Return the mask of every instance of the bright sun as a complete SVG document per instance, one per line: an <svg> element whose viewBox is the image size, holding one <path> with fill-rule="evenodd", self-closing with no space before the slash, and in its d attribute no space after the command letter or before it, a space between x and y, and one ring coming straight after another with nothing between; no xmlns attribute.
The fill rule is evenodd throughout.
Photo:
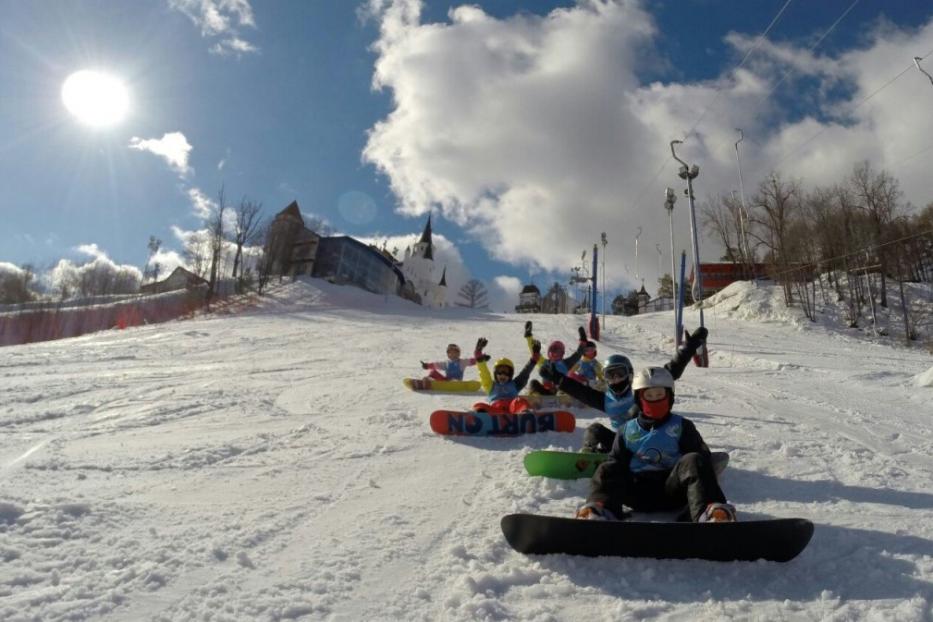
<svg viewBox="0 0 933 622"><path fill-rule="evenodd" d="M122 82L114 77L100 72L89 70L82 70L71 74L65 81L62 87L62 99L66 108L82 122L95 127L102 127L116 124L124 118L128 110L129 104L128 93Z"/></svg>

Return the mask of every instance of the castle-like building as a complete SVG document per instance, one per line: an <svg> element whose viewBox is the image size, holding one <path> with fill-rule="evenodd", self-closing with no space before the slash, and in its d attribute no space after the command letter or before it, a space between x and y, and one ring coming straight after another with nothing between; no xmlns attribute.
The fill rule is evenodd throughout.
<svg viewBox="0 0 933 622"><path fill-rule="evenodd" d="M401 269L406 280L405 287L411 289L407 294L417 300L424 306L439 308L448 306L447 299L446 265L443 269L439 281L436 274L436 266L433 255L434 251L432 237L431 217L430 213L426 225L419 241L412 246L406 248L401 264Z"/></svg>

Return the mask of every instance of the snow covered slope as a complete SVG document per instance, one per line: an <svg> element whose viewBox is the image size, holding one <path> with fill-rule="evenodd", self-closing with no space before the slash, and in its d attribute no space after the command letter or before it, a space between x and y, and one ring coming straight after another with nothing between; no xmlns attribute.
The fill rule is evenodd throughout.
<svg viewBox="0 0 933 622"><path fill-rule="evenodd" d="M502 514L517 511L570 515L586 493L587 483L526 477L521 458L531 448L578 448L583 431L503 439L452 440L431 434L426 419L433 408L471 405L475 397L417 395L402 388L401 377L422 373L417 361L442 358L446 343L458 342L468 353L479 335L489 338L489 354L526 360L522 323L532 318L537 337L573 342L581 317L497 315L458 309L435 311L318 281L290 283L247 314L156 325L0 350L0 614L2 620L643 620L751 619L756 620L930 620L933 597L933 389L921 382L933 362L928 354L871 344L831 331L758 320L772 309L739 320L723 308L709 310L711 368L689 368L677 387L677 411L693 419L711 447L732 453L722 486L744 519L801 516L818 523L810 548L789 564L525 557L510 550L497 525ZM672 352L670 313L627 318L609 317L599 354L626 353L637 366L664 363ZM604 420L585 410L578 423Z"/></svg>

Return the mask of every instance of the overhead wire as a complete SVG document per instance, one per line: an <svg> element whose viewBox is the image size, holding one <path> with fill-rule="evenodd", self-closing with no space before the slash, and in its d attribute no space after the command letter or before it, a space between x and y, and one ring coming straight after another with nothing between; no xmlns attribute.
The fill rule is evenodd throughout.
<svg viewBox="0 0 933 622"><path fill-rule="evenodd" d="M738 71L747 61L751 55L761 44L764 39L767 35L777 23L787 8L793 0L787 0L771 21L767 27L758 37L755 43L746 53L738 65L732 71ZM649 181L641 187L632 204L637 206L648 188L653 185L663 171L671 162L665 156L655 173ZM686 141L705 116L710 108L717 102L722 92L722 87L717 87L716 92L716 97L706 106L697 119L683 137L683 141Z"/></svg>
<svg viewBox="0 0 933 622"><path fill-rule="evenodd" d="M861 99L849 110L848 114L852 114L859 108L877 95L913 68L915 65L912 61L908 66L872 92ZM828 130L832 126L824 126L802 143L787 153L773 165L772 169L776 169L785 161ZM933 50L928 51L930 52L919 58L922 60L933 54Z"/></svg>

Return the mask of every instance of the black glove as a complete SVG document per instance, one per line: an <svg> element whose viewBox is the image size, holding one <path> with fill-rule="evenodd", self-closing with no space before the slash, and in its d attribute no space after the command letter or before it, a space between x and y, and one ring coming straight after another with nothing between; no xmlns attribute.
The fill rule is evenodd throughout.
<svg viewBox="0 0 933 622"><path fill-rule="evenodd" d="M532 341L532 358L537 361L541 354L541 342L536 339Z"/></svg>
<svg viewBox="0 0 933 622"><path fill-rule="evenodd" d="M524 336L525 338L532 337L532 321L526 321L524 331Z"/></svg>
<svg viewBox="0 0 933 622"><path fill-rule="evenodd" d="M694 331L693 333L688 335L687 342L688 346L695 351L701 347L705 342L708 335L708 331L705 327L701 326Z"/></svg>
<svg viewBox="0 0 933 622"><path fill-rule="evenodd" d="M477 340L475 349L475 353L477 360L482 354L482 352L488 343L488 339L482 337Z"/></svg>
<svg viewBox="0 0 933 622"><path fill-rule="evenodd" d="M422 369L426 370L430 368L430 365L427 363L423 361L421 361L421 365Z"/></svg>
<svg viewBox="0 0 933 622"><path fill-rule="evenodd" d="M552 362L546 362L540 367L539 372L540 377L545 380L553 383L558 386L564 377L556 368Z"/></svg>
<svg viewBox="0 0 933 622"><path fill-rule="evenodd" d="M491 358L491 356L487 354L480 354L480 356L475 357L477 361L488 362Z"/></svg>
<svg viewBox="0 0 933 622"><path fill-rule="evenodd" d="M585 343L588 339L584 327L580 326L578 330L579 334L579 339L581 343Z"/></svg>

